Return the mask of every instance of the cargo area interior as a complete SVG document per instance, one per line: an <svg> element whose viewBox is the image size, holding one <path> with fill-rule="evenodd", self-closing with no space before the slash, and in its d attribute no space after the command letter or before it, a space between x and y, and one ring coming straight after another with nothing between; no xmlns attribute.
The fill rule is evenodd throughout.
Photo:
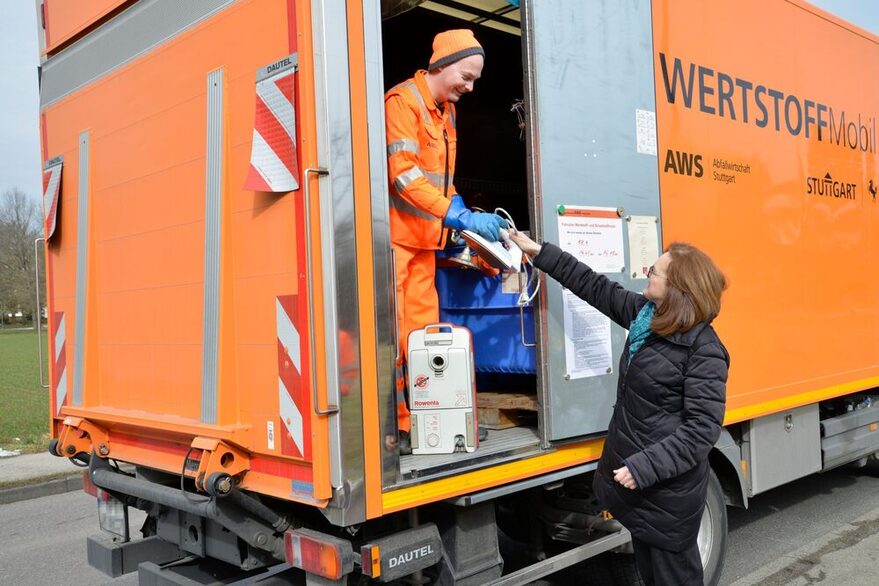
<svg viewBox="0 0 879 586"><path fill-rule="evenodd" d="M511 216L518 230L530 231L529 198L523 103L525 89L519 8L504 0L450 1L428 1L410 9L415 2L385 2L382 28L384 87L386 91L428 65L433 37L446 29L471 28L486 52L485 67L472 93L463 96L457 106L457 155L454 184L468 206L491 212L500 207ZM448 263L446 257L459 255L464 249L451 243L439 254L436 280L440 309L440 320L469 328L473 336L479 426L485 435L474 452L428 455L409 455L400 457L400 480L402 484L491 465L540 450L534 331L534 300L520 308L521 291L531 294L527 274L487 277L481 271Z"/></svg>

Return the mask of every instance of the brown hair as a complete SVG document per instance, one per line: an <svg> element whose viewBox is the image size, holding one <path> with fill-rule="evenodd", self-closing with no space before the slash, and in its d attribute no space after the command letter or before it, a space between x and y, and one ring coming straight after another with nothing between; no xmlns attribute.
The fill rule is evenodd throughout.
<svg viewBox="0 0 879 586"><path fill-rule="evenodd" d="M650 327L658 334L665 336L681 331L686 332L698 323L711 320L719 314L720 309L721 295L727 286L726 278L710 258L703 252L690 244L675 242L666 249L671 258L666 274L668 289L665 299L657 308Z"/></svg>

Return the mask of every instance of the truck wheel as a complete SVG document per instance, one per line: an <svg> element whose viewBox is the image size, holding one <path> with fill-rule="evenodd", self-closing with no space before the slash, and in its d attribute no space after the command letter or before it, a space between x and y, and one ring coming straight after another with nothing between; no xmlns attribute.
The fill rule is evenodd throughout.
<svg viewBox="0 0 879 586"><path fill-rule="evenodd" d="M727 549L727 537L728 525L727 514L723 491L720 483L713 470L709 474L706 503L697 540L704 571L704 583L709 586L714 586L719 582Z"/></svg>

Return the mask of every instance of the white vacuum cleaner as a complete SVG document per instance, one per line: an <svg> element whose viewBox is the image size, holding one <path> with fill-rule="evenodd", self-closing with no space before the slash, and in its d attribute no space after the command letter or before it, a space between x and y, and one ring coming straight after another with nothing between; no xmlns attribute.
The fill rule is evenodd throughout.
<svg viewBox="0 0 879 586"><path fill-rule="evenodd" d="M472 335L468 329L447 323L429 325L422 329L411 331L408 340L408 383L411 424L410 438L413 455L440 454L476 451L478 444L477 411L475 376L472 347Z"/></svg>

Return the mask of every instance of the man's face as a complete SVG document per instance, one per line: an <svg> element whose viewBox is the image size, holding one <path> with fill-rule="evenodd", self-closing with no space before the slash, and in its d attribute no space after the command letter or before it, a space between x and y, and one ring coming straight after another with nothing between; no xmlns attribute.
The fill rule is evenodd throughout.
<svg viewBox="0 0 879 586"><path fill-rule="evenodd" d="M437 101L442 102L446 101L454 103L458 102L461 96L472 91L476 80L480 78L484 63L483 55L472 55L447 66L437 73Z"/></svg>

